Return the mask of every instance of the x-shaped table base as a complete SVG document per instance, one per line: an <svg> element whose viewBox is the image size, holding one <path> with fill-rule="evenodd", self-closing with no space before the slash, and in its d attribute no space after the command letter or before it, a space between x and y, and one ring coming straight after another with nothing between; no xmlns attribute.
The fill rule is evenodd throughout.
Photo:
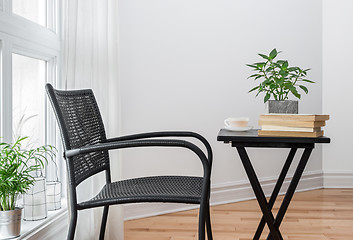
<svg viewBox="0 0 353 240"><path fill-rule="evenodd" d="M279 210L275 219L271 211L277 197L287 174L290 166L296 153L298 147L292 146L285 163L282 169L273 191L269 200L269 202L267 202L266 198L256 174L244 146L234 144L237 149L243 165L255 194L263 215L253 239L257 240L260 238L266 222L270 230L267 240L283 240L282 236L279 230L280 225L288 208L290 202L296 189L314 146L314 144L309 143L304 145L304 151L299 162Z"/></svg>

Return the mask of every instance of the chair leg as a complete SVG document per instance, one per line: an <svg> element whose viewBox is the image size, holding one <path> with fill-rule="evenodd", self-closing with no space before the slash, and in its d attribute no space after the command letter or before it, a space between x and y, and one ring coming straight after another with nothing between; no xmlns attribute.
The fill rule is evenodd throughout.
<svg viewBox="0 0 353 240"><path fill-rule="evenodd" d="M103 212L102 220L101 225L100 234L99 239L102 240L104 239L105 231L106 227L107 219L108 214L109 206L105 206Z"/></svg>
<svg viewBox="0 0 353 240"><path fill-rule="evenodd" d="M201 203L200 205L199 218L199 230L198 228L199 234L199 240L205 240L205 221L207 213L207 211L205 207L206 204Z"/></svg>
<svg viewBox="0 0 353 240"><path fill-rule="evenodd" d="M211 225L210 212L210 208L209 203L208 203L206 211L206 223L207 235L207 239L209 240L213 240L212 231Z"/></svg>
<svg viewBox="0 0 353 240"><path fill-rule="evenodd" d="M73 240L75 235L75 231L77 222L77 211L73 210L72 212L71 210L70 223L68 233L67 240Z"/></svg>

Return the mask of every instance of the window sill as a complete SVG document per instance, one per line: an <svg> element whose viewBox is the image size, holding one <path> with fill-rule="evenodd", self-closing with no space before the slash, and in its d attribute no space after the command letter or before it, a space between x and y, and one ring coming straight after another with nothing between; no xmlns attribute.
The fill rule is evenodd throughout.
<svg viewBox="0 0 353 240"><path fill-rule="evenodd" d="M48 236L49 234L55 236L57 230L58 232L62 230L59 226L67 227L67 201L63 199L61 203L61 209L54 211L48 211L48 215L46 219L35 221L26 221L22 220L21 225L21 235L13 239L17 240L21 240L46 239L50 239L43 236ZM56 239L62 239L60 236ZM55 231L51 230L55 227Z"/></svg>

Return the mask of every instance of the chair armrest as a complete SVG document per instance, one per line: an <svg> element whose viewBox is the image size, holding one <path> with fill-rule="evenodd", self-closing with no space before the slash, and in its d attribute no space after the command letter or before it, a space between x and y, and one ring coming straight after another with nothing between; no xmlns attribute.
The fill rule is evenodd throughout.
<svg viewBox="0 0 353 240"><path fill-rule="evenodd" d="M68 158L83 154L94 152L110 150L116 149L120 149L138 147L180 147L189 149L195 153L200 159L202 163L204 170L204 175L209 178L211 170L211 165L202 150L194 144L184 140L164 139L144 139L142 140L136 140L122 141L101 143L94 145L87 146L80 148L68 150L64 152L65 158Z"/></svg>
<svg viewBox="0 0 353 240"><path fill-rule="evenodd" d="M129 135L113 138L107 139L106 142L116 142L129 140L144 139L149 138L170 137L192 137L197 139L203 143L207 151L208 160L210 165L212 166L212 163L213 155L211 147L209 143L204 137L197 133L188 131L163 131L159 132L152 132L144 133Z"/></svg>

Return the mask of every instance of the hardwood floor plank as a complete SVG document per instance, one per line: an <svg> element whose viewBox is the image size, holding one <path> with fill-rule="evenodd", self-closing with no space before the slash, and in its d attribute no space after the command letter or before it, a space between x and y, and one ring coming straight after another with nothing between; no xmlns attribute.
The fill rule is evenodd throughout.
<svg viewBox="0 0 353 240"><path fill-rule="evenodd" d="M353 239L353 189L321 189L311 191L296 193L295 194L280 228L284 239L291 240L349 240ZM191 210L147 218L125 221L125 240L197 240L198 210ZM261 218L261 212L256 200L235 203L215 206L211 207L211 217L214 239L217 240L251 240ZM274 206L274 212L277 212L283 197L279 196ZM260 239L265 239L269 231L266 226Z"/></svg>

